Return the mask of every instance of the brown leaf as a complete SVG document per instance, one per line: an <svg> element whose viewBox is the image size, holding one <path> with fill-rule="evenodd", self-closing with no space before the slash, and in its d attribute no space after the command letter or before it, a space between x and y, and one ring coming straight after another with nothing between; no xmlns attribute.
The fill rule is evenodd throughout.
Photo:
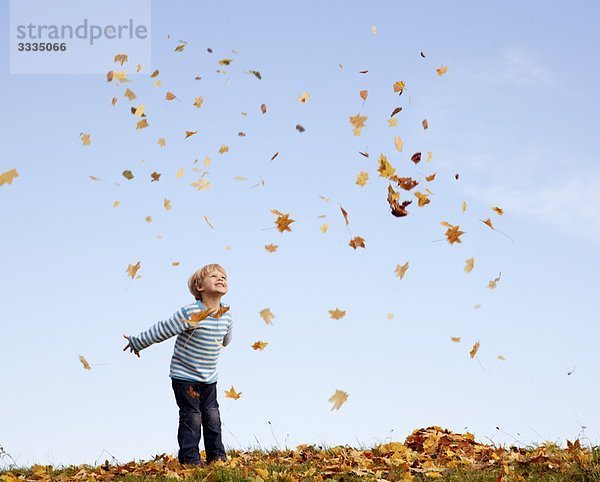
<svg viewBox="0 0 600 482"><path fill-rule="evenodd" d="M473 346L470 352L470 357L473 358L474 358L478 350L480 345L479 341L477 341Z"/></svg>
<svg viewBox="0 0 600 482"><path fill-rule="evenodd" d="M278 247L278 245L270 244L266 245L265 244L265 248L268 252L272 253L276 251Z"/></svg>
<svg viewBox="0 0 600 482"><path fill-rule="evenodd" d="M79 359L83 366L85 370L91 370L91 366L90 365L85 358L81 355L80 354Z"/></svg>
<svg viewBox="0 0 600 482"><path fill-rule="evenodd" d="M390 116L391 117L393 117L398 113L402 111L402 107L396 107L392 112Z"/></svg>
<svg viewBox="0 0 600 482"><path fill-rule="evenodd" d="M390 206L392 215L396 217L403 217L408 215L408 213L405 208L413 202L409 200L405 201L399 204L400 196L398 192L394 191L390 184L388 186L388 195L387 200Z"/></svg>
<svg viewBox="0 0 600 482"><path fill-rule="evenodd" d="M428 128L428 123L427 119L425 119L422 121L422 125L425 130L429 129Z"/></svg>
<svg viewBox="0 0 600 482"><path fill-rule="evenodd" d="M260 317L264 320L267 325L272 325L272 321L275 316L270 310L269 308L265 308L259 312Z"/></svg>
<svg viewBox="0 0 600 482"><path fill-rule="evenodd" d="M173 93L168 91L166 94L165 99L170 101L171 100L175 99L176 97Z"/></svg>
<svg viewBox="0 0 600 482"><path fill-rule="evenodd" d="M161 174L155 171L156 172L151 173L151 182L159 181Z"/></svg>
<svg viewBox="0 0 600 482"><path fill-rule="evenodd" d="M265 103L263 103L262 105L261 103L260 109L261 107L261 111L264 115L267 111L267 107Z"/></svg>
<svg viewBox="0 0 600 482"><path fill-rule="evenodd" d="M415 163L415 165L419 163L421 160L421 152L417 152L411 157L411 161Z"/></svg>
<svg viewBox="0 0 600 482"><path fill-rule="evenodd" d="M279 151L278 151L271 157L271 161L272 161L279 155Z"/></svg>
<svg viewBox="0 0 600 482"><path fill-rule="evenodd" d="M250 346L255 350L259 350L262 351L268 344L268 342L258 341L255 342L255 343Z"/></svg>
<svg viewBox="0 0 600 482"><path fill-rule="evenodd" d="M134 177L133 173L129 170L124 170L122 173L122 174L126 179L130 180L134 178Z"/></svg>
<svg viewBox="0 0 600 482"><path fill-rule="evenodd" d="M349 225L348 214L346 210L341 206L340 207L341 211L345 220L346 225Z"/></svg>
<svg viewBox="0 0 600 482"><path fill-rule="evenodd" d="M349 244L353 249L357 249L357 247L360 247L365 248L365 241L362 237L358 236L357 236L350 240Z"/></svg>
<svg viewBox="0 0 600 482"><path fill-rule="evenodd" d="M302 125L298 124L297 124L295 128L301 133L305 131L305 129Z"/></svg>

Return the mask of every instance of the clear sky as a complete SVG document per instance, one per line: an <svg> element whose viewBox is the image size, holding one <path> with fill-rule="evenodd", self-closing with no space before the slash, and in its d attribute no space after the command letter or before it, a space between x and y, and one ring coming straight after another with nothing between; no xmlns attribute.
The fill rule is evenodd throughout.
<svg viewBox="0 0 600 482"><path fill-rule="evenodd" d="M577 438L597 446L600 434L598 283L600 224L599 122L597 2L520 1L240 2L152 1L152 65L163 85L154 87L149 65L128 84L107 83L104 75L10 75L9 64L8 1L1 2L1 129L0 174L16 167L20 177L0 187L0 364L0 443L21 465L91 463L112 453L120 462L176 452L178 414L168 374L174 338L143 351L140 359L123 351L123 334L137 334L193 300L185 285L191 272L205 264L217 261L228 270L230 291L222 301L232 306L234 341L221 352L218 387L225 447L294 447L300 443L367 445L403 439L415 429L435 425L475 435L477 441L522 445ZM413 177L432 192L430 204L419 208L414 197L406 218L393 218L386 200L388 181L377 174L377 158L384 153L400 175ZM460 225L462 244L445 242L441 220ZM201 192L192 186L207 155L213 160L204 176L213 186ZM292 232L277 232L271 208L290 214ZM130 107L144 103L149 127L138 131ZM328 400L337 389L348 392L348 401L334 412ZM353 136L350 115L369 116L360 136ZM130 280L124 270L139 260L141 279ZM259 311L268 307L276 315L270 327L260 318ZM386 122L396 106L403 106L396 128ZM363 236L367 248L351 249L350 236ZM354 183L360 170L370 175L364 188ZM243 394L237 401L224 396L231 385ZM401 97L391 89L397 80L407 84ZM345 318L331 320L328 310L346 310ZM250 348L257 339L270 343L263 352ZM405 141L402 153L394 149L394 135ZM472 273L462 269L470 256L476 259ZM403 280L393 269L409 261ZM122 95L128 86L138 97L132 102ZM480 222L489 218L507 237ZM90 133L91 145L83 146L79 133ZM417 166L409 160L419 150L424 158ZM122 68L132 73L137 62L131 58ZM481 343L475 359L468 355L475 342ZM173 52L180 40L188 42L183 52ZM296 99L305 91L311 96L304 105ZM269 242L280 246L274 254L264 249ZM128 168L135 176L130 182L120 174ZM205 99L201 109L192 105L198 95ZM94 365L84 371L79 354ZM486 287L501 272L496 290ZM217 64L223 58L234 59L229 67ZM350 214L347 228L339 205ZM151 182L150 173L162 173L159 182ZM442 77L435 73L441 65L449 67ZM121 67L107 61L104 71ZM199 131L184 141L184 131ZM262 80L246 73L259 70ZM178 99L165 101L167 90ZM369 90L364 103L358 91Z"/></svg>

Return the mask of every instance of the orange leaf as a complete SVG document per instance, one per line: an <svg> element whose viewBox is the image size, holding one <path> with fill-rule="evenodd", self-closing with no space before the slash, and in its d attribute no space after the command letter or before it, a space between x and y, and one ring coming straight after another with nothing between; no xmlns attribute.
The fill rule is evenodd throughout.
<svg viewBox="0 0 600 482"><path fill-rule="evenodd" d="M362 237L358 236L357 236L350 240L349 244L353 249L357 249L355 248L359 247L365 248L365 241Z"/></svg>
<svg viewBox="0 0 600 482"><path fill-rule="evenodd" d="M242 393L243 392L236 392L233 386L232 385L229 391L225 390L226 399L227 398L231 398L236 400L239 399Z"/></svg>
<svg viewBox="0 0 600 482"><path fill-rule="evenodd" d="M175 99L176 97L173 93L168 91L166 94L166 95L165 99L170 101L171 100Z"/></svg>
<svg viewBox="0 0 600 482"><path fill-rule="evenodd" d="M330 318L335 319L340 319L344 317L346 313L346 311L341 310L336 307L334 310L328 310L329 314L330 314Z"/></svg>

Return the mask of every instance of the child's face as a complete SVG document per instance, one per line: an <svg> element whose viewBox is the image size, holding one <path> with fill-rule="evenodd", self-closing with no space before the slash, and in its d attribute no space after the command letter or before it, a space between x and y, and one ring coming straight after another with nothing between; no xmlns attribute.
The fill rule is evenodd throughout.
<svg viewBox="0 0 600 482"><path fill-rule="evenodd" d="M227 282L227 276L218 270L214 270L209 272L200 285L200 291L204 294L215 294L226 295L228 287Z"/></svg>

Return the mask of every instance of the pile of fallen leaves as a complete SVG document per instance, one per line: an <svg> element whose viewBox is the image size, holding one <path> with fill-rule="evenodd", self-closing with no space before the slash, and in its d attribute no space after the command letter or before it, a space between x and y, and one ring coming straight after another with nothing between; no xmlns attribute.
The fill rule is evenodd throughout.
<svg viewBox="0 0 600 482"><path fill-rule="evenodd" d="M312 445L300 445L294 450L251 451L247 452L233 450L229 452L227 462L218 462L203 468L184 466L173 456L165 454L158 455L149 461L112 465L107 461L101 466L82 465L58 470L50 466L36 465L27 470L13 470L0 475L0 480L7 482L26 480L46 481L89 480L110 480L127 477L158 477L180 479L192 477L196 480L222 480L224 473L255 482L270 480L298 481L303 480L337 480L341 477L356 477L380 482L391 481L408 481L439 478L458 470L493 470L496 482L519 480L526 480L527 472L567 473L576 470L585 473L600 475L600 462L589 448L581 446L579 439L574 442L567 441L567 448L563 449L551 442L534 448L499 447L478 443L472 433L458 434L437 426L414 430L403 443L391 442L363 450L347 446L338 446L326 449Z"/></svg>

